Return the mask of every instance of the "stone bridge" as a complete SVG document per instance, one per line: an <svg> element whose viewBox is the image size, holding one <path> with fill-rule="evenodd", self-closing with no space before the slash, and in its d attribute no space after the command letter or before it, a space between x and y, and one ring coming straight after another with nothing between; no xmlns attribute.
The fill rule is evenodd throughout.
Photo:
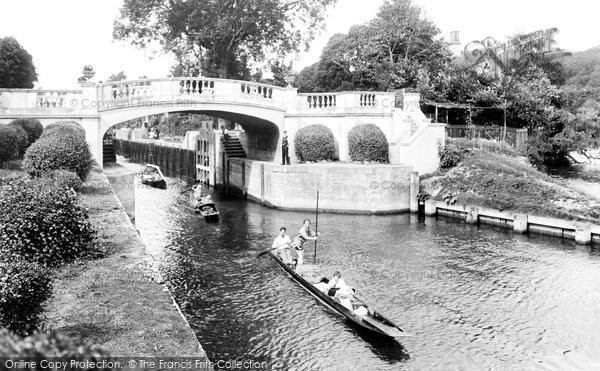
<svg viewBox="0 0 600 371"><path fill-rule="evenodd" d="M412 165L415 170L421 173L434 171L438 164L437 146L446 138L443 124L430 123L419 109L419 94L400 92L345 92L310 94L299 93L292 87L284 88L252 82L199 77L191 78L178 77L114 82L100 84L84 83L79 90L0 89L0 124L19 118L37 118L44 125L63 120L76 121L85 129L87 140L98 163L102 164L102 138L109 128L119 123L144 116L169 112L195 112L235 121L246 130L246 145L249 158L266 161L280 162L282 132L287 131L290 142L290 155L295 162L293 142L296 132L303 127L314 124L321 124L330 128L335 136L337 153L341 161L349 161L347 135L350 129L356 125L369 123L377 125L386 136L390 146L390 163Z"/></svg>

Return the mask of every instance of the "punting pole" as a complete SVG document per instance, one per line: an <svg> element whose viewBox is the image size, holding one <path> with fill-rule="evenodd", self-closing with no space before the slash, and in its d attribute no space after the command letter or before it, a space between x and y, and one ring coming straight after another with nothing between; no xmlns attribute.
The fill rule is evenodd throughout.
<svg viewBox="0 0 600 371"><path fill-rule="evenodd" d="M316 210L315 229L315 236L317 236L318 232L318 225L319 205L319 191L317 188L316 206ZM317 240L315 240L314 259L314 264L316 264L317 250Z"/></svg>

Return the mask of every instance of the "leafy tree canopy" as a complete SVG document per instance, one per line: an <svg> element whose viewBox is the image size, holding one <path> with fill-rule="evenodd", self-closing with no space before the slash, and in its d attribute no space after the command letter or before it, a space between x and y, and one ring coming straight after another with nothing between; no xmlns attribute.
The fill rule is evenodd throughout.
<svg viewBox="0 0 600 371"><path fill-rule="evenodd" d="M21 46L15 38L11 37L0 38L0 88L33 88L34 84L37 80L37 75L32 56Z"/></svg>
<svg viewBox="0 0 600 371"><path fill-rule="evenodd" d="M240 78L248 75L248 64L253 61L261 61L269 55L283 55L305 48L322 26L327 8L337 1L335 0L171 0L125 0L114 26L113 35L115 39L126 40L137 46L144 47L153 42L158 42L165 51L174 53L181 67L176 67L173 74L201 72L208 76L217 76L227 78Z"/></svg>
<svg viewBox="0 0 600 371"><path fill-rule="evenodd" d="M421 9L413 5L410 0L386 0L380 8L376 17L365 24L353 26L347 34L337 34L332 36L322 53L319 62L314 66L308 67L297 76L297 84L301 91L376 90L387 90L402 87L415 87L419 84L433 84L449 63L449 53L443 42L433 39L440 33L433 23L421 16Z"/></svg>

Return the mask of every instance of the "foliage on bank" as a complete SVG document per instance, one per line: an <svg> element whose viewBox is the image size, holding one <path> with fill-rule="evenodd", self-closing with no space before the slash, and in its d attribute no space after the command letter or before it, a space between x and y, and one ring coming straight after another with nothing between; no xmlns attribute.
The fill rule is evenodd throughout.
<svg viewBox="0 0 600 371"><path fill-rule="evenodd" d="M315 124L307 126L299 130L294 138L295 152L297 157L301 162L316 161L330 161L334 159L335 153L335 143L332 131L324 125Z"/></svg>
<svg viewBox="0 0 600 371"><path fill-rule="evenodd" d="M372 162L385 163L389 162L389 146L385 135L378 126L371 124L366 124L364 125L358 125L354 127L349 131L348 136L349 154L352 161L361 162Z"/></svg>
<svg viewBox="0 0 600 371"><path fill-rule="evenodd" d="M84 129L77 123L72 121L60 121L51 124L45 127L42 133L41 137L46 137L56 135L60 136L67 135L73 135L81 137L85 139L86 134Z"/></svg>
<svg viewBox="0 0 600 371"><path fill-rule="evenodd" d="M67 359L75 359L83 361L96 362L100 362L105 361L110 355L106 350L90 342L75 338L65 336L56 332L52 332L45 334L39 333L25 337L23 337L9 331L0 329L0 354L21 358L37 358L60 357ZM81 368L69 368L72 370L78 370Z"/></svg>
<svg viewBox="0 0 600 371"><path fill-rule="evenodd" d="M89 252L91 242L94 238L95 232L90 224L87 211L77 203L77 195L49 179L44 178L14 182L7 186L0 188L0 207L3 211L0 215L0 251L3 256L30 261L46 266L56 266L83 256Z"/></svg>
<svg viewBox="0 0 600 371"><path fill-rule="evenodd" d="M10 160L17 158L19 153L20 143L19 134L16 128L8 125L0 125L0 164L3 164Z"/></svg>
<svg viewBox="0 0 600 371"><path fill-rule="evenodd" d="M43 127L39 120L35 119L24 118L22 119L18 119L11 121L10 125L19 126L24 129L27 134L28 138L28 146L32 144L39 139L43 131Z"/></svg>
<svg viewBox="0 0 600 371"><path fill-rule="evenodd" d="M67 191L72 190L79 192L82 186L82 181L80 177L75 173L71 171L65 170L53 170L43 174L42 178L48 179L57 187L63 189Z"/></svg>
<svg viewBox="0 0 600 371"><path fill-rule="evenodd" d="M50 276L48 271L39 265L19 259L0 260L0 328L4 327L16 333L27 334L36 329L40 321L43 310L42 306L52 293L52 285ZM2 346L0 346L0 354L11 354L2 352Z"/></svg>
<svg viewBox="0 0 600 371"><path fill-rule="evenodd" d="M42 176L46 172L54 170L64 170L71 171L77 174L81 180L85 180L92 166L92 157L91 152L85 138L85 133L81 127L75 123L61 123L56 125L51 125L45 129L40 139L31 146L26 152L23 163L23 169L30 175L36 177Z"/></svg>

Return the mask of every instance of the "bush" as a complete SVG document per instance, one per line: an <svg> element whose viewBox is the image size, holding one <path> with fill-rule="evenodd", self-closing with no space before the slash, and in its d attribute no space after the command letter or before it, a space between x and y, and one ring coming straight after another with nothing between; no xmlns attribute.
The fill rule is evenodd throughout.
<svg viewBox="0 0 600 371"><path fill-rule="evenodd" d="M110 354L105 350L98 346L80 339L75 339L53 332L47 334L39 333L24 338L5 330L0 330L0 355L5 356L17 357L23 359L61 357L63 361L70 359L81 361L99 362L106 361ZM81 368L67 367L71 370L89 370L89 368ZM103 367L102 370L110 370L110 368Z"/></svg>
<svg viewBox="0 0 600 371"><path fill-rule="evenodd" d="M37 177L48 171L57 170L66 170L74 172L79 176L81 180L85 180L92 166L92 158L89 146L84 138L73 132L64 131L61 129L55 129L55 133L60 135L44 135L28 149L24 157L23 168L29 175Z"/></svg>
<svg viewBox="0 0 600 371"><path fill-rule="evenodd" d="M439 152L440 162L440 168L450 168L456 166L460 162L462 157L462 150L451 147L447 147Z"/></svg>
<svg viewBox="0 0 600 371"><path fill-rule="evenodd" d="M26 150L29 145L28 138L28 136L26 132L20 125L16 125L11 123L9 126L15 129L17 134L18 147L17 156L18 158L22 158Z"/></svg>
<svg viewBox="0 0 600 371"><path fill-rule="evenodd" d="M27 134L28 138L28 142L27 147L29 146L39 139L43 131L43 127L39 120L33 119L16 119L9 124L19 126L23 128Z"/></svg>
<svg viewBox="0 0 600 371"><path fill-rule="evenodd" d="M6 125L0 125L0 163L4 163L18 156L20 145L19 140L20 142L18 131L13 127Z"/></svg>
<svg viewBox="0 0 600 371"><path fill-rule="evenodd" d="M43 304L52 293L52 283L48 271L36 264L19 260L11 261L0 261L0 327L5 327L19 334L27 334L35 330L40 320L40 317L43 312Z"/></svg>
<svg viewBox="0 0 600 371"><path fill-rule="evenodd" d="M14 182L7 186L0 188L0 207L3 211L0 215L0 254L15 258L20 258L38 263L45 266L55 266L82 256L90 252L89 248L95 234L89 221L87 210L77 204L77 195L57 186L51 181L44 178Z"/></svg>
<svg viewBox="0 0 600 371"><path fill-rule="evenodd" d="M389 162L389 146L385 135L380 128L373 124L368 124L364 125L358 125L352 128L348 134L349 154L352 161L363 162L365 161L385 163Z"/></svg>
<svg viewBox="0 0 600 371"><path fill-rule="evenodd" d="M330 129L322 125L317 124L304 127L297 132L294 141L296 155L301 162L312 161L333 160L335 152L334 136Z"/></svg>
<svg viewBox="0 0 600 371"><path fill-rule="evenodd" d="M41 138L56 134L61 135L65 135L72 134L81 136L84 140L86 136L85 131L77 122L71 121L62 121L54 123L47 126L44 130L41 136Z"/></svg>
<svg viewBox="0 0 600 371"><path fill-rule="evenodd" d="M60 188L64 188L68 190L72 189L78 192L81 188L82 184L82 181L77 174L71 171L65 170L54 170L43 174L43 177L52 180L55 185Z"/></svg>

